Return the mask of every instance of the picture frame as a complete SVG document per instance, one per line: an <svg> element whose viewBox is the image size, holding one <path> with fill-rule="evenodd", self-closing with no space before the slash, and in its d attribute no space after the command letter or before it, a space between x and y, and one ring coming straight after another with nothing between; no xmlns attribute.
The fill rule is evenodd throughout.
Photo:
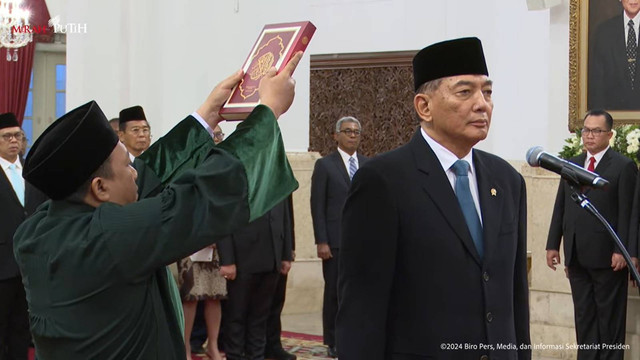
<svg viewBox="0 0 640 360"><path fill-rule="evenodd" d="M568 127L571 132L582 127L584 115L589 109L602 108L610 112L614 120L614 127L619 125L630 124L640 125L640 96L636 97L622 105L614 104L618 99L629 98L612 93L621 89L628 84L621 78L609 75L615 71L622 73L624 65L617 66L629 60L620 58L614 62L607 62L608 66L602 66L601 55L604 51L599 50L601 43L614 44L625 51L625 40L616 41L611 37L606 39L606 22L618 24L618 20L613 18L619 17L619 32L615 36L624 35L624 21L621 16L624 11L620 0L570 0L569 81L569 106ZM610 100L602 100L598 93L605 93ZM636 82L640 80L640 64L637 70ZM608 72L606 76L593 75L604 71ZM608 49L607 54L618 53ZM640 84L634 90L640 92ZM629 77L628 69L625 76ZM616 86L612 87L614 79Z"/></svg>

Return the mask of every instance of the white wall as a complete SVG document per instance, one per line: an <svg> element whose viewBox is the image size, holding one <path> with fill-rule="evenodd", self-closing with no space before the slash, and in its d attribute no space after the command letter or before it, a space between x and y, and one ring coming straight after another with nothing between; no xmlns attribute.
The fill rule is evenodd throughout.
<svg viewBox="0 0 640 360"><path fill-rule="evenodd" d="M143 105L157 137L163 134L178 120L198 106L217 82L240 67L263 25L269 23L310 20L317 26L317 31L296 73L297 93L293 106L281 121L287 151L306 151L308 146L309 90L309 54L388 51L419 49L433 42L463 36L478 36L483 41L491 77L494 81L495 110L490 135L479 147L511 160L521 160L529 146L538 145L558 152L567 133L568 47L568 2L550 10L528 12L525 0L304 0L227 0L223 1L193 0L187 2L159 0L49 0L52 16L59 10L64 21L87 24L87 33L68 35L67 53L68 67L67 105L69 109L95 98L109 117L116 116L121 108L136 104ZM234 127L226 124L224 128L227 133Z"/></svg>

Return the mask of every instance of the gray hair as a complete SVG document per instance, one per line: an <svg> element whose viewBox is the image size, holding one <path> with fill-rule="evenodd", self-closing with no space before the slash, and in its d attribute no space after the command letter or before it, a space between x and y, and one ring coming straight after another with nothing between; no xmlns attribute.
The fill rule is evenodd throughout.
<svg viewBox="0 0 640 360"><path fill-rule="evenodd" d="M424 94L428 94L433 92L438 89L440 85L442 82L443 78L438 78L424 83L416 90L416 94L420 93Z"/></svg>
<svg viewBox="0 0 640 360"><path fill-rule="evenodd" d="M362 128L360 122L354 117L350 116L346 116L341 118L336 122L336 133L339 133L341 128L342 123L347 122L352 122L357 124L359 129L362 130Z"/></svg>
<svg viewBox="0 0 640 360"><path fill-rule="evenodd" d="M443 78L438 78L424 83L416 90L416 94L430 94L434 92L438 89L441 84L443 80ZM416 119L419 124L422 120L416 111L415 115L415 119Z"/></svg>

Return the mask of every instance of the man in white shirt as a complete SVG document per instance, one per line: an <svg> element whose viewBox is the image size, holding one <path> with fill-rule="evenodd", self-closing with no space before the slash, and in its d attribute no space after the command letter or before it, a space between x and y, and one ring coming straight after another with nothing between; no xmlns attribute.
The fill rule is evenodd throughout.
<svg viewBox="0 0 640 360"><path fill-rule="evenodd" d="M119 114L119 128L118 133L120 140L126 147L132 162L137 157L149 148L151 140L150 126L146 118L143 108L137 105L121 110Z"/></svg>
<svg viewBox="0 0 640 360"><path fill-rule="evenodd" d="M19 271L13 253L13 236L18 226L25 220L26 216L31 214L39 204L45 200L45 196L34 197L34 189L26 183L22 176L22 165L19 155L24 135L14 114L10 113L0 114L0 181L0 318L0 358L7 359L27 359L27 352L30 339L26 298Z"/></svg>
<svg viewBox="0 0 640 360"><path fill-rule="evenodd" d="M340 230L342 211L351 183L351 179L357 170L367 158L356 153L361 139L361 124L355 117L347 116L338 120L333 136L337 143L337 150L317 161L314 168L311 187L311 209L317 253L323 261L323 273L325 284L323 306L323 334L324 344L328 346L328 356L337 357L335 334L335 321L338 307L337 288L338 264L340 244Z"/></svg>
<svg viewBox="0 0 640 360"><path fill-rule="evenodd" d="M593 109L600 108L620 110L640 110L640 69L637 64L638 52L638 38L640 27L640 3L636 0L621 0L623 12L603 22L598 27L593 37L589 42L590 53L588 69L589 76L588 81L588 108Z"/></svg>
<svg viewBox="0 0 640 360"><path fill-rule="evenodd" d="M488 136L493 107L492 88L481 42L476 38L461 38L437 43L420 50L413 59L415 117L406 121L420 120L415 133L408 143L388 153L378 155L359 168L354 178L342 213L341 244L338 281L339 307L336 332L339 358L353 360L420 359L531 359L526 258L526 192L524 180L513 167L498 157L473 147Z"/></svg>
<svg viewBox="0 0 640 360"><path fill-rule="evenodd" d="M559 185L547 242L547 265L554 270L561 261L559 253L560 243L563 238L565 262L573 296L577 343L588 346L578 349L578 359L624 359L623 349L608 349L601 344L614 345L624 344L627 296L627 273L625 260L602 224L596 220L571 199L572 189L563 181ZM582 139L587 152L568 160L598 174L610 182L606 190L598 189L587 192L589 199L607 220L619 236L625 247L629 248L629 242L635 240L629 238L630 219L637 168L633 161L611 149L608 144L612 136L613 118L605 110L592 110L585 115ZM599 344L600 350L588 345Z"/></svg>

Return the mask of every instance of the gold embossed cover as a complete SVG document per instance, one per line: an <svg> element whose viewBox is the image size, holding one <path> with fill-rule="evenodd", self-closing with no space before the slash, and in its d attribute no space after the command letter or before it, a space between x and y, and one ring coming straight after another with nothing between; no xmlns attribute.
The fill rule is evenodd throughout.
<svg viewBox="0 0 640 360"><path fill-rule="evenodd" d="M310 21L292 23L270 24L264 27L243 67L245 74L239 85L234 88L231 95L220 111L220 115L226 120L244 120L255 107L259 104L258 88L260 80L271 67L275 67L279 72L296 52L305 50L316 29Z"/></svg>

